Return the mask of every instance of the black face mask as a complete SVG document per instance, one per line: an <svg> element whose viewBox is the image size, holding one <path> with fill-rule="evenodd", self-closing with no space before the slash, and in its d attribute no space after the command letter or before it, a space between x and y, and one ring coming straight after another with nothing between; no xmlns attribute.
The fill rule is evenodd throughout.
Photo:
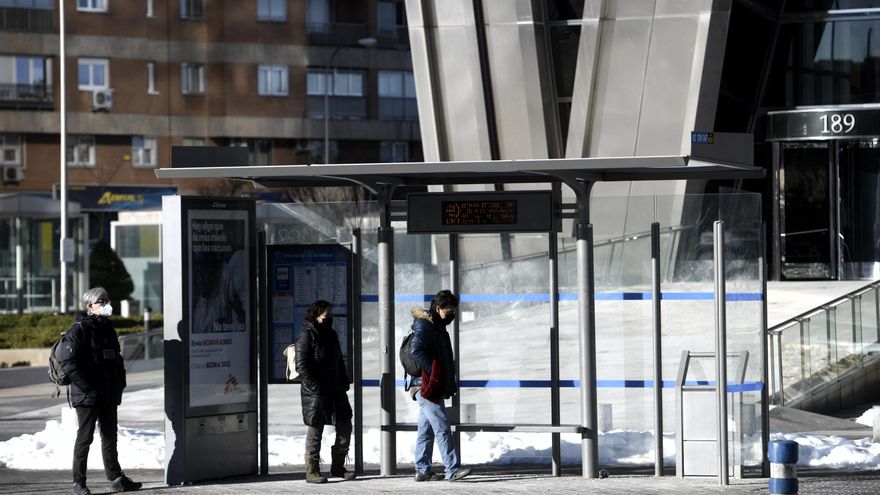
<svg viewBox="0 0 880 495"><path fill-rule="evenodd" d="M452 323L455 318L455 316L453 313L452 315L448 315L444 318L442 319L442 323L445 325L450 325L448 324Z"/></svg>
<svg viewBox="0 0 880 495"><path fill-rule="evenodd" d="M331 317L326 317L321 324L321 325L330 328L328 327L332 327L333 322L333 318Z"/></svg>

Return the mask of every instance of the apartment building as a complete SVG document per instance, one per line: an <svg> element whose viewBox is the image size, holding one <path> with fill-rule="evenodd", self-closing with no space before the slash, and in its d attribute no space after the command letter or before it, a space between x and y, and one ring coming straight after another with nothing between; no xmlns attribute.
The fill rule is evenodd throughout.
<svg viewBox="0 0 880 495"><path fill-rule="evenodd" d="M247 147L251 165L397 161L419 161L422 156L408 37L402 0L0 0L0 197L17 205L0 211L0 286L15 283L29 308L55 306L54 281L58 275L58 202L47 201L60 181L60 123L59 4L64 4L66 57L66 160L73 221L71 229L78 245L74 279L88 269L81 255L94 240L111 238L111 223L119 219L119 211L155 209L160 196L174 191L186 194L242 194L248 189L223 183L159 181L152 170L170 165L171 146L191 145ZM121 256L139 256L141 250L158 253L158 227L139 226ZM12 303L8 297L0 303L0 312Z"/></svg>

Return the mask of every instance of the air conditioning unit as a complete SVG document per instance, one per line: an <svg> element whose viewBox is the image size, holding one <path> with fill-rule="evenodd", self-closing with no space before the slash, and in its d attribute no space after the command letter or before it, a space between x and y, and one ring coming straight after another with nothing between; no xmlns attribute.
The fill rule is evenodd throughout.
<svg viewBox="0 0 880 495"><path fill-rule="evenodd" d="M20 183L23 178L23 172L21 166L3 166L3 182L8 184L11 183Z"/></svg>
<svg viewBox="0 0 880 495"><path fill-rule="evenodd" d="M109 111L112 107L112 94L113 90L109 89L93 90L92 97L92 102L91 107L92 111Z"/></svg>

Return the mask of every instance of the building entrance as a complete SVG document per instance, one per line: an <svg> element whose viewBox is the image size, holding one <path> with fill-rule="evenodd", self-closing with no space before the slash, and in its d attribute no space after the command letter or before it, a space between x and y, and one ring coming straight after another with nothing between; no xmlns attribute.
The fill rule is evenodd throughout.
<svg viewBox="0 0 880 495"><path fill-rule="evenodd" d="M789 280L806 279L850 279L877 278L880 273L880 164L880 144L877 139L861 139L781 143L778 158L778 193L779 261L781 278Z"/></svg>

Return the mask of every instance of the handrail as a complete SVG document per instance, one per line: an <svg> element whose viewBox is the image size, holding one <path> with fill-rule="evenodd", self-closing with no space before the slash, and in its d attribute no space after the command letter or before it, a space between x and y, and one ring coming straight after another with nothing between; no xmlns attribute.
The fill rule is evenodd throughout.
<svg viewBox="0 0 880 495"><path fill-rule="evenodd" d="M767 334L773 334L781 332L784 328L780 327L790 328L791 324L797 323L804 319L806 319L826 311L827 308L836 306L850 298L863 294L872 288L880 288L880 281L872 281L864 286L844 295L834 299L832 301L821 304L804 312L775 325L767 330Z"/></svg>

